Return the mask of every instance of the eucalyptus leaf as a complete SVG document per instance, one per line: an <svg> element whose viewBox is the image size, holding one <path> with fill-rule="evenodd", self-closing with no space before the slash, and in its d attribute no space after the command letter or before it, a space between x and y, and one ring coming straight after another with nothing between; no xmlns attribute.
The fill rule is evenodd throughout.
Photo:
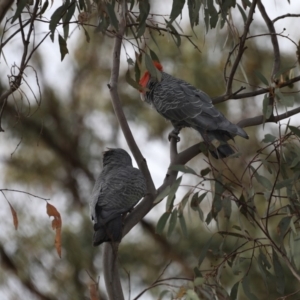
<svg viewBox="0 0 300 300"><path fill-rule="evenodd" d="M160 235L161 235L164 229L168 219L170 216L170 212L165 212L160 218L157 224L156 229L156 233Z"/></svg>
<svg viewBox="0 0 300 300"><path fill-rule="evenodd" d="M272 248L274 272L276 279L276 290L277 290L279 294L283 295L284 294L285 286L285 281L284 270L280 262L277 254L275 250L273 249Z"/></svg>

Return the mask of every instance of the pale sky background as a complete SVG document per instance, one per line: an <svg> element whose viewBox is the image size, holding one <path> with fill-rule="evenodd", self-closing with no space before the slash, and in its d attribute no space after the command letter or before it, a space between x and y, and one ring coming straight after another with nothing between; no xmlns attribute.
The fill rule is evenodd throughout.
<svg viewBox="0 0 300 300"><path fill-rule="evenodd" d="M70 89L73 75L73 70L71 66L74 62L74 56L73 47L77 42L78 31L75 31L68 43L69 54L65 58L63 62L60 61L60 54L57 42L53 44L49 38L45 42L41 47L46 73L46 79L56 87L58 93L68 94ZM157 139L148 143L147 134L144 128L138 128L134 124L130 124L143 154L146 158L156 186L159 186L162 182L169 163L169 153L167 140L162 141ZM17 209L23 207L25 202L28 206L28 211L37 222L48 223L50 228L50 220L46 214L45 203L41 200L26 196L14 193L6 193L10 201ZM68 200L62 192L58 191L52 191L52 193L44 194L44 191L32 190L31 187L21 187L14 185L9 185L4 180L2 171L0 173L0 187L5 188L11 188L25 190L51 199L51 203L60 211L63 220L67 220L75 226L79 226L75 215L70 217L65 210L65 204ZM291 0L290 6L287 0L264 0L263 2L269 15L272 19L279 15L290 13L300 13L300 1L296 0ZM8 231L13 226L8 205L3 197L1 197L0 224L0 240L6 241L5 246L7 250L13 251L15 245L12 239L8 242L6 235ZM1 70L0 78L3 82L7 82L7 76L9 68L13 62L19 63L20 59L18 48L19 40L14 40L9 46L4 48L4 53L8 66L1 56L0 64ZM299 18L286 18L276 22L276 28L277 32L281 32L283 28L287 29L284 33L289 35L293 40L298 41L300 37L299 24ZM0 133L0 163L3 167L2 161L9 159L19 141L9 137L4 133ZM288 52L294 54L296 50L294 46L286 39L280 37L279 41L282 52ZM167 14L171 11L171 4L165 4L163 5L155 5L152 12ZM4 288L0 286L0 299L7 299L10 288L21 289L13 281L8 288ZM165 202L153 209L147 217L156 220L158 215L165 209ZM121 134L118 138L118 145L128 150L124 137ZM50 17L57 6L61 5L61 1L54 1L53 7L47 11ZM236 7L233 17L238 23L241 19L240 13ZM98 117L96 113L90 120L90 127L97 123ZM262 38L262 44L271 47L271 43L269 38ZM127 237L134 239L137 233L135 228ZM215 39L217 30L210 31L210 39ZM188 22L187 13L187 7L185 6L183 19ZM44 28L40 27L38 31L45 32L49 29L46 24ZM297 116L293 121L296 126L299 117ZM136 295L136 291L133 286L132 296ZM261 18L258 11L254 18ZM156 4L160 4L162 1L156 0ZM153 299L145 296L141 299ZM107 53L109 61L111 53ZM123 61L125 58L124 52L122 53ZM17 232L16 238L21 233ZM124 291L126 295L126 285ZM168 71L168 65L165 70ZM139 96L137 93L137 100Z"/></svg>

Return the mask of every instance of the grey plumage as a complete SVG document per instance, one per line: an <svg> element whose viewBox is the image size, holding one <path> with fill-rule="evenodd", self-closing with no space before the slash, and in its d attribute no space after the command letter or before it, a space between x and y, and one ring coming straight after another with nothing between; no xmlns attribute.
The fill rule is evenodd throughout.
<svg viewBox="0 0 300 300"><path fill-rule="evenodd" d="M122 221L123 215L130 211L145 194L146 192L146 184L143 176L139 169L133 167L131 158L125 150L117 148L118 149L110 149L103 154L103 170L97 179L93 189L90 203L91 215L94 225L93 245L96 246L107 241L120 242L122 237Z"/></svg>
<svg viewBox="0 0 300 300"><path fill-rule="evenodd" d="M152 78L147 71L139 83L147 88L141 95L143 100L152 105L162 116L171 121L174 127L178 129L185 127L191 127L199 132L203 138L204 142L207 144L212 155L217 158L219 157L223 158L235 153L227 141L237 135L242 137L248 139L248 135L243 129L227 120L222 113L217 110L212 103L211 99L207 94L184 81L176 78L162 71L161 81L159 83L156 78ZM160 70L163 69L159 63L155 62L156 67ZM221 143L215 147L212 142L216 140Z"/></svg>

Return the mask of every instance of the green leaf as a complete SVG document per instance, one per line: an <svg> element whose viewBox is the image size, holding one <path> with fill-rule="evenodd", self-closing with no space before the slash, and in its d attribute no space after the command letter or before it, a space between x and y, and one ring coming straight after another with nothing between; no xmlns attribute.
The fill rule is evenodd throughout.
<svg viewBox="0 0 300 300"><path fill-rule="evenodd" d="M184 237L188 237L188 235L185 219L183 213L182 215L181 213L178 217L180 224L182 232Z"/></svg>
<svg viewBox="0 0 300 300"><path fill-rule="evenodd" d="M170 23L168 23L168 27L172 30L171 31L170 33L174 41L178 48L179 46L180 48L181 42L181 38L174 26ZM176 41L174 38L175 35Z"/></svg>
<svg viewBox="0 0 300 300"><path fill-rule="evenodd" d="M288 178L290 179L286 179L276 183L275 188L276 189L286 188L291 186L293 184L294 180L294 178Z"/></svg>
<svg viewBox="0 0 300 300"><path fill-rule="evenodd" d="M211 236L208 241L204 244L201 250L198 260L198 267L200 268L201 265L205 258L212 242L213 236Z"/></svg>
<svg viewBox="0 0 300 300"><path fill-rule="evenodd" d="M146 30L146 23L142 23L138 28L136 36L136 39L140 38L141 37L142 37Z"/></svg>
<svg viewBox="0 0 300 300"><path fill-rule="evenodd" d="M52 14L51 19L49 25L49 30L51 31L51 35L50 36L53 42L54 40L54 32L60 20L63 16L65 12L66 8L66 4L64 4L56 9L54 13Z"/></svg>
<svg viewBox="0 0 300 300"><path fill-rule="evenodd" d="M269 86L268 80L263 76L263 74L256 70L254 70L254 72L256 76L257 77L259 78L262 83L263 83L267 86Z"/></svg>
<svg viewBox="0 0 300 300"><path fill-rule="evenodd" d="M191 193L189 190L182 199L179 205L179 209L178 209L180 214L182 214L185 206L186 206L187 203L189 199L189 197Z"/></svg>
<svg viewBox="0 0 300 300"><path fill-rule="evenodd" d="M200 300L200 299L197 295L195 291L192 289L187 289L185 293L185 300Z"/></svg>
<svg viewBox="0 0 300 300"><path fill-rule="evenodd" d="M231 268L234 275L239 275L241 271L240 270L240 263L242 260L240 258L240 254L237 254L237 255L233 257L232 266Z"/></svg>
<svg viewBox="0 0 300 300"><path fill-rule="evenodd" d="M178 213L177 214L177 209L175 208L172 212L171 217L169 221L169 225L167 234L168 238L172 233L174 230L176 226Z"/></svg>
<svg viewBox="0 0 300 300"><path fill-rule="evenodd" d="M248 212L247 207L246 201L243 193L242 193L237 204L241 213L248 219L247 212Z"/></svg>
<svg viewBox="0 0 300 300"><path fill-rule="evenodd" d="M100 32L105 33L107 29L110 24L110 22L109 17L105 17L103 15L95 31L96 32Z"/></svg>
<svg viewBox="0 0 300 300"><path fill-rule="evenodd" d="M231 236L233 236L239 238L248 239L246 240L250 239L248 237L238 233L234 232L222 231L217 232L223 236L228 236L226 235Z"/></svg>
<svg viewBox="0 0 300 300"><path fill-rule="evenodd" d="M246 23L247 19L247 17L242 7L238 4L237 3L238 8L243 19L244 23Z"/></svg>
<svg viewBox="0 0 300 300"><path fill-rule="evenodd" d="M229 197L225 197L222 201L223 211L224 209L224 214L225 218L230 219L232 209L231 206L231 198Z"/></svg>
<svg viewBox="0 0 300 300"><path fill-rule="evenodd" d="M61 61L63 61L63 60L65 56L65 55L69 53L68 51L67 44L64 38L60 35L59 36L59 44L61 56Z"/></svg>
<svg viewBox="0 0 300 300"><path fill-rule="evenodd" d="M211 169L208 167L206 168L202 170L201 169L200 175L204 177L205 176L211 172Z"/></svg>
<svg viewBox="0 0 300 300"><path fill-rule="evenodd" d="M49 4L48 0L46 0L43 4L41 11L39 13L40 18L46 10Z"/></svg>
<svg viewBox="0 0 300 300"><path fill-rule="evenodd" d="M129 70L127 70L125 77L127 83L135 89L137 90L141 90L141 86L134 80L131 78Z"/></svg>
<svg viewBox="0 0 300 300"><path fill-rule="evenodd" d="M267 143L273 143L276 139L276 137L270 134L266 134L264 137L264 140L263 138L262 142Z"/></svg>
<svg viewBox="0 0 300 300"><path fill-rule="evenodd" d="M165 198L165 197L169 195L171 187L169 186L168 186L159 194L158 194L153 203L154 204L155 204L159 202Z"/></svg>
<svg viewBox="0 0 300 300"><path fill-rule="evenodd" d="M17 3L17 8L15 14L12 19L11 23L12 25L15 21L21 14L23 10L28 2L28 0L20 0L18 4Z"/></svg>
<svg viewBox="0 0 300 300"><path fill-rule="evenodd" d="M207 215L206 220L205 218L205 222L208 224L206 225L209 225L212 219L212 212L210 211Z"/></svg>
<svg viewBox="0 0 300 300"><path fill-rule="evenodd" d="M136 83L137 82L139 82L141 75L141 74L138 62L137 63L137 59L134 66L135 76Z"/></svg>
<svg viewBox="0 0 300 300"><path fill-rule="evenodd" d="M277 226L277 232L280 238L281 243L283 243L283 241L284 237L290 226L291 218L293 217L289 216L286 216L281 219Z"/></svg>
<svg viewBox="0 0 300 300"><path fill-rule="evenodd" d="M89 43L90 42L90 38L89 34L83 25L82 27L84 30L85 35L86 39L86 42Z"/></svg>
<svg viewBox="0 0 300 300"><path fill-rule="evenodd" d="M250 0L242 0L242 4L244 9L245 9L247 8L248 7L246 6L251 7L251 3Z"/></svg>
<svg viewBox="0 0 300 300"><path fill-rule="evenodd" d="M168 169L178 171L186 174L190 174L197 175L197 173L191 168L187 166L183 165L173 165Z"/></svg>
<svg viewBox="0 0 300 300"><path fill-rule="evenodd" d="M86 5L85 0L79 0L79 7L81 11L82 9L85 13L87 10L87 9ZM51 0L52 2L54 1L52 0Z"/></svg>
<svg viewBox="0 0 300 300"><path fill-rule="evenodd" d="M290 126L292 125L288 126L288 127L293 133L299 137L300 137L300 129L298 127Z"/></svg>
<svg viewBox="0 0 300 300"><path fill-rule="evenodd" d="M271 268L271 266L264 253L263 253L260 248L259 253L260 251L260 253L257 260L258 264L257 264L260 271L260 275L261 275L266 287L268 288L268 280L273 280L272 275L272 274L267 270Z"/></svg>
<svg viewBox="0 0 300 300"><path fill-rule="evenodd" d="M294 106L294 102L295 100L294 96L288 95L283 95L283 97L281 99L281 103L286 107L292 107Z"/></svg>
<svg viewBox="0 0 300 300"><path fill-rule="evenodd" d="M273 110L273 109L272 105L269 105L269 98L266 93L264 96L263 103L263 110L264 122L269 119L272 114Z"/></svg>
<svg viewBox="0 0 300 300"><path fill-rule="evenodd" d="M67 13L64 15L63 20L64 23L63 27L64 31L64 39L67 40L69 33L69 23L74 14L76 6L75 3L75 1L72 1L68 7Z"/></svg>
<svg viewBox="0 0 300 300"><path fill-rule="evenodd" d="M291 66L285 66L281 68L280 69L278 72L276 72L274 76L277 77L278 77L283 74L290 71L296 67L294 64L294 66L290 65Z"/></svg>
<svg viewBox="0 0 300 300"><path fill-rule="evenodd" d="M172 10L171 11L170 18L170 22L173 22L179 15L180 14L182 13L182 10L184 6L185 2L185 0L173 0Z"/></svg>
<svg viewBox="0 0 300 300"><path fill-rule="evenodd" d="M142 0L144 1L139 1L139 8L140 12L138 20L139 20L139 27L147 25L145 23L148 17L150 10L150 5L148 0Z"/></svg>
<svg viewBox="0 0 300 300"><path fill-rule="evenodd" d="M170 212L165 212L160 218L157 224L156 229L156 233L160 235L161 235L165 227L167 221L170 215Z"/></svg>
<svg viewBox="0 0 300 300"><path fill-rule="evenodd" d="M170 190L166 204L166 211L171 211L173 206L173 203L175 199L175 195L179 187L182 180L182 176L177 179L176 180L172 185L170 189Z"/></svg>
<svg viewBox="0 0 300 300"><path fill-rule="evenodd" d="M159 46L156 40L154 35L153 34L151 29L149 29L149 33L151 38L158 49L160 50Z"/></svg>
<svg viewBox="0 0 300 300"><path fill-rule="evenodd" d="M276 290L277 290L279 294L283 295L284 293L285 287L285 283L284 270L280 262L277 254L275 250L272 247L273 259L274 271L276 279Z"/></svg>
<svg viewBox="0 0 300 300"><path fill-rule="evenodd" d="M220 211L221 211L222 207L222 200L221 198L224 191L224 187L219 181L215 181L215 192L213 201L212 206L212 210L211 210L213 219L214 218L215 220L217 216Z"/></svg>
<svg viewBox="0 0 300 300"><path fill-rule="evenodd" d="M208 156L208 151L209 151L208 147L204 142L200 142L199 147L200 152L204 154L206 156Z"/></svg>
<svg viewBox="0 0 300 300"><path fill-rule="evenodd" d="M233 225L232 228L240 231L243 229L241 227L237 225Z"/></svg>
<svg viewBox="0 0 300 300"><path fill-rule="evenodd" d="M264 266L268 269L270 269L272 266L268 260L266 256L261 250L260 248L259 253L259 257L263 263Z"/></svg>
<svg viewBox="0 0 300 300"><path fill-rule="evenodd" d="M254 176L256 179L258 183L259 183L267 189L270 190L274 187L273 186L271 182L266 177L259 175L257 171L251 166L250 167L253 172Z"/></svg>
<svg viewBox="0 0 300 300"><path fill-rule="evenodd" d="M155 61L160 62L160 61L158 57L154 51L150 49L150 55L152 60Z"/></svg>
<svg viewBox="0 0 300 300"><path fill-rule="evenodd" d="M188 0L188 8L189 14L190 24L192 28L197 25L199 24L199 13L202 3L202 1L200 0Z"/></svg>
<svg viewBox="0 0 300 300"><path fill-rule="evenodd" d="M156 78L159 82L161 79L161 72L155 67L151 58L146 52L145 55L145 64L148 71L150 72L151 76L151 77Z"/></svg>
<svg viewBox="0 0 300 300"><path fill-rule="evenodd" d="M196 211L198 210L199 205L206 196L207 194L207 192L204 193L199 196L198 193L195 193L192 198L191 201L191 208Z"/></svg>
<svg viewBox="0 0 300 300"><path fill-rule="evenodd" d="M208 1L207 3L208 13L210 17L209 22L210 20L209 24L210 22L210 27L211 29L216 27L216 25L218 21L218 12L215 7L213 3L213 1Z"/></svg>
<svg viewBox="0 0 300 300"><path fill-rule="evenodd" d="M239 281L235 283L232 288L230 294L230 298L228 299L232 300L235 300L239 298L237 298L239 283Z"/></svg>
<svg viewBox="0 0 300 300"><path fill-rule="evenodd" d="M208 9L205 8L204 11L204 18L206 29L206 33L208 33L209 27L209 13Z"/></svg>
<svg viewBox="0 0 300 300"><path fill-rule="evenodd" d="M202 278L203 277L201 272L198 267L194 267L193 272L194 270L195 278Z"/></svg>
<svg viewBox="0 0 300 300"><path fill-rule="evenodd" d="M248 276L245 276L242 281L242 284L243 290L247 298L251 300L258 300L258 299L251 291L249 284L249 280Z"/></svg>
<svg viewBox="0 0 300 300"><path fill-rule="evenodd" d="M115 13L114 7L113 3L111 3L107 2L106 5L108 15L110 20L110 24L113 26L116 31L118 31L118 29L119 23Z"/></svg>
<svg viewBox="0 0 300 300"><path fill-rule="evenodd" d="M127 59L127 63L132 66L134 65L134 62L131 57L128 57Z"/></svg>

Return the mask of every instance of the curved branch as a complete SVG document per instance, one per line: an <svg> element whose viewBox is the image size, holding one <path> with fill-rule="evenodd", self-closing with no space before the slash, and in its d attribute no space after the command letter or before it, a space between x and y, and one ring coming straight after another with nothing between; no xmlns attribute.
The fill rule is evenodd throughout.
<svg viewBox="0 0 300 300"><path fill-rule="evenodd" d="M300 17L300 14L291 14L290 13L283 15L279 16L272 20L272 22L273 24L278 21L278 20L283 19L287 17Z"/></svg>
<svg viewBox="0 0 300 300"><path fill-rule="evenodd" d="M223 95L212 99L213 104L216 104L224 102L230 99L232 100L239 99L247 98L252 97L259 95L261 95L269 92L269 88L262 88L260 89L255 91L239 94L236 93L236 92L230 95L225 94ZM282 82L278 84L278 87L281 88L288 86L299 81L300 81L300 76L297 76L289 80Z"/></svg>
<svg viewBox="0 0 300 300"><path fill-rule="evenodd" d="M251 118L245 119L244 119L237 123L237 125L244 128L245 127L255 126L263 124L264 120L264 116L262 115L254 117ZM299 113L300 113L300 107L293 109L282 114L276 116L272 116L272 117L265 121L265 123L275 123L279 122L279 121L290 117Z"/></svg>
<svg viewBox="0 0 300 300"><path fill-rule="evenodd" d="M269 31L271 34L271 39L273 47L274 55L274 61L271 77L274 81L274 77L276 73L280 70L280 51L278 41L276 34L275 28L273 23L266 12L265 8L261 1L262 0L258 0L257 5L264 20L267 26Z"/></svg>
<svg viewBox="0 0 300 300"><path fill-rule="evenodd" d="M148 193L144 198L126 218L124 224L123 232L123 236L127 234L150 210L154 207L153 202L156 196L164 190L167 186L171 185L176 180L178 172L173 170L170 170L170 166L176 164L180 164L177 161L177 141L175 138L171 138L170 145L170 153L171 161L166 175L163 184L153 193Z"/></svg>
<svg viewBox="0 0 300 300"><path fill-rule="evenodd" d="M227 83L226 91L226 95L232 94L232 88L233 78L241 59L244 52L246 48L245 49L245 44L248 32L251 24L253 20L253 15L255 10L256 4L258 0L253 0L250 8L248 17L244 27L244 31L243 34L240 39L239 47L237 56L232 66L232 67Z"/></svg>

